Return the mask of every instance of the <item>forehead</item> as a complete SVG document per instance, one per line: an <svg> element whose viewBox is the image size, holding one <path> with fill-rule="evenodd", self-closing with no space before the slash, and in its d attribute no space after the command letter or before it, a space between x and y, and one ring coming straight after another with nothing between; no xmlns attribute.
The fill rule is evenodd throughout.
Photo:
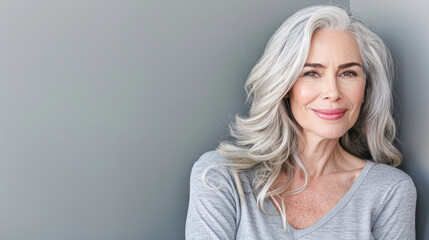
<svg viewBox="0 0 429 240"><path fill-rule="evenodd" d="M361 63L361 58L358 44L354 36L350 32L343 30L321 29L320 30L316 30L313 34L311 42L309 54L307 58L307 62L314 62L321 63L333 60L337 62L350 62L352 61Z"/></svg>

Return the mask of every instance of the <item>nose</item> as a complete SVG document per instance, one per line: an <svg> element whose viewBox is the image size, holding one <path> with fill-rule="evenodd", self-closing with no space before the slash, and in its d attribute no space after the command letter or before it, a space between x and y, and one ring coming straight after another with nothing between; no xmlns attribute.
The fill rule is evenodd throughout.
<svg viewBox="0 0 429 240"><path fill-rule="evenodd" d="M342 98L342 95L340 89L338 88L338 84L336 75L334 74L330 74L332 75L327 76L323 84L323 94L322 96L324 100L337 101L337 100Z"/></svg>

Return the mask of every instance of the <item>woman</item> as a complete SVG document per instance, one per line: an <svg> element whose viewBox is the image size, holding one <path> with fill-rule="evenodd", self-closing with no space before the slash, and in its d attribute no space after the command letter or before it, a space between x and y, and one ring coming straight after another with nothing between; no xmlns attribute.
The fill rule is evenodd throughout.
<svg viewBox="0 0 429 240"><path fill-rule="evenodd" d="M216 151L206 153L195 163L191 176L190 198L186 228L187 239L415 239L414 218L415 214L416 192L413 182L409 176L396 168L402 161L401 153L391 144L395 138L395 126L391 113L391 88L393 77L392 57L380 38L369 30L364 24L352 17L343 9L332 6L313 6L299 11L283 23L270 40L262 57L253 69L246 83L251 107L248 118L237 117L231 132L235 142L222 142Z"/></svg>

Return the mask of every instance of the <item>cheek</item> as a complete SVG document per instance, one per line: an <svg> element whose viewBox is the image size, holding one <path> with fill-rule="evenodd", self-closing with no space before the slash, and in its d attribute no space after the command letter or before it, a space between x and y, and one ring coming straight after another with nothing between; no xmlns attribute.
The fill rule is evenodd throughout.
<svg viewBox="0 0 429 240"><path fill-rule="evenodd" d="M317 89L307 84L297 84L291 89L290 98L291 106L293 105L296 107L305 108L307 104L311 102L316 98L318 94Z"/></svg>
<svg viewBox="0 0 429 240"><path fill-rule="evenodd" d="M300 126L305 125L308 120L308 115L307 117L308 109L309 105L316 99L318 95L318 91L312 87L307 84L297 84L291 89L289 99L291 110L293 116L297 121Z"/></svg>
<svg viewBox="0 0 429 240"><path fill-rule="evenodd" d="M358 117L359 117L361 105L363 104L364 98L365 88L365 84L358 84L360 85L355 85L354 88L350 88L347 93L348 100L353 107L353 109L349 118L350 122L351 122L355 123Z"/></svg>
<svg viewBox="0 0 429 240"><path fill-rule="evenodd" d="M365 85L364 83L354 87L353 89L350 89L348 94L349 98L349 99L352 103L354 105L357 107L361 105L363 103L365 90Z"/></svg>

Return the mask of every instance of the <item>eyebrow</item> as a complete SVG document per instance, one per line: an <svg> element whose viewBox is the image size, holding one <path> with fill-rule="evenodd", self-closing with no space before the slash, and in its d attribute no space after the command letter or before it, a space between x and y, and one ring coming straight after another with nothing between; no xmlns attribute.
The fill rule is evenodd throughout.
<svg viewBox="0 0 429 240"><path fill-rule="evenodd" d="M362 68L361 64L360 64L356 62L349 62L351 63L346 63L339 66L337 67L340 69L348 68L349 67L354 66L358 66ZM305 63L304 67L308 67L321 68L325 68L327 67L323 65L318 63Z"/></svg>

